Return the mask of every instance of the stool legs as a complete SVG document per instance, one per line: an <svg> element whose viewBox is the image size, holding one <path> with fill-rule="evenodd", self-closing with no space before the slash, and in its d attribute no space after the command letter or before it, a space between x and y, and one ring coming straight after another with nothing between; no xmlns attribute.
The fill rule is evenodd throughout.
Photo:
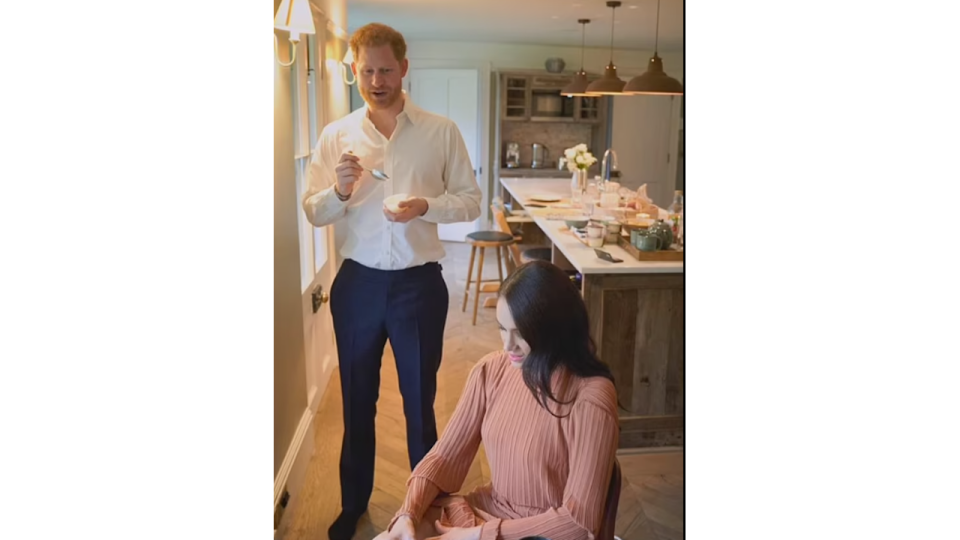
<svg viewBox="0 0 960 540"><path fill-rule="evenodd" d="M471 253L469 262L467 278L464 295L462 307L462 312L465 312L467 304L472 273L475 255L478 246L474 245L471 248Z"/></svg>
<svg viewBox="0 0 960 540"><path fill-rule="evenodd" d="M501 248L495 248L496 253L497 257L497 265L499 281L502 285L503 279L502 261L501 252Z"/></svg>
<svg viewBox="0 0 960 540"><path fill-rule="evenodd" d="M480 247L480 254L478 268L478 274L476 282L475 299L473 313L473 324L475 327L477 317L479 301L480 289L482 278L482 272L484 263L485 247Z"/></svg>

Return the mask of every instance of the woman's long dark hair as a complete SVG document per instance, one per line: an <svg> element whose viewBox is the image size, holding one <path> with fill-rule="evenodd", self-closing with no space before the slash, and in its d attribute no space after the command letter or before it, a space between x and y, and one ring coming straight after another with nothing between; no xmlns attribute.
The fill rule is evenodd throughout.
<svg viewBox="0 0 960 540"><path fill-rule="evenodd" d="M521 368L524 381L540 405L555 416L548 404L548 400L561 404L571 403L558 400L551 388L551 377L556 369L562 366L577 376L585 378L599 376L615 381L609 367L597 358L595 344L590 335L587 311L580 292L565 272L547 261L533 261L519 267L501 284L500 295L505 299L520 335L530 345L530 352L524 360Z"/></svg>

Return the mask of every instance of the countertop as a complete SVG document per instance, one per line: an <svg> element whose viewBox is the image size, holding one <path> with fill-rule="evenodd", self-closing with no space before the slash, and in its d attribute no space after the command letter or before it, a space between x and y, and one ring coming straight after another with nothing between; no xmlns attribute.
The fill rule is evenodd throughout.
<svg viewBox="0 0 960 540"><path fill-rule="evenodd" d="M528 208L527 209L534 221L555 246L581 274L628 274L651 273L683 273L683 262L658 262L638 261L633 256L617 245L605 245L601 248L616 258L624 260L620 263L613 263L600 259L592 248L588 247L570 233L562 219L550 219L550 209ZM571 178L501 178L500 182L513 198L524 204L533 196L552 195L569 200Z"/></svg>
<svg viewBox="0 0 960 540"><path fill-rule="evenodd" d="M500 167L499 174L500 177L520 177L524 176L533 177L558 177L565 176L570 177L573 173L569 173L564 170L559 170L555 165L544 168L532 168L528 167L516 168L512 168Z"/></svg>

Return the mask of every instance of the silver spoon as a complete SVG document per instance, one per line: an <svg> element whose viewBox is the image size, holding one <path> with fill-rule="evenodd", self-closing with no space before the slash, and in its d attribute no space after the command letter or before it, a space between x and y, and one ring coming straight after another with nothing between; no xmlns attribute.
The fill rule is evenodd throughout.
<svg viewBox="0 0 960 540"><path fill-rule="evenodd" d="M388 175L387 175L382 171L378 169L370 169L363 167L364 169L371 173L374 178L381 181L386 181L390 179Z"/></svg>
<svg viewBox="0 0 960 540"><path fill-rule="evenodd" d="M382 181L386 181L390 179L388 175L387 175L382 171L378 169L369 169L361 165L361 169L369 171L375 179ZM352 150L348 150L348 154L355 155Z"/></svg>

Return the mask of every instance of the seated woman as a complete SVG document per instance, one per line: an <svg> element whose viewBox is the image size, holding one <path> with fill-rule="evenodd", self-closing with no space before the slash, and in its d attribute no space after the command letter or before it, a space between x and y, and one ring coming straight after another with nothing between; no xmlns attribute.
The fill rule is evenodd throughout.
<svg viewBox="0 0 960 540"><path fill-rule="evenodd" d="M517 540L536 535L555 540L585 540L594 538L600 527L619 437L617 398L610 369L598 360L589 333L587 312L579 291L562 270L546 261L534 261L521 266L503 282L496 312L505 349L483 357L469 375L463 395L441 438L412 472L404 504L379 539L413 540L439 535L444 540ZM491 483L463 496L446 496L461 489L466 474L483 440L491 472Z"/></svg>

